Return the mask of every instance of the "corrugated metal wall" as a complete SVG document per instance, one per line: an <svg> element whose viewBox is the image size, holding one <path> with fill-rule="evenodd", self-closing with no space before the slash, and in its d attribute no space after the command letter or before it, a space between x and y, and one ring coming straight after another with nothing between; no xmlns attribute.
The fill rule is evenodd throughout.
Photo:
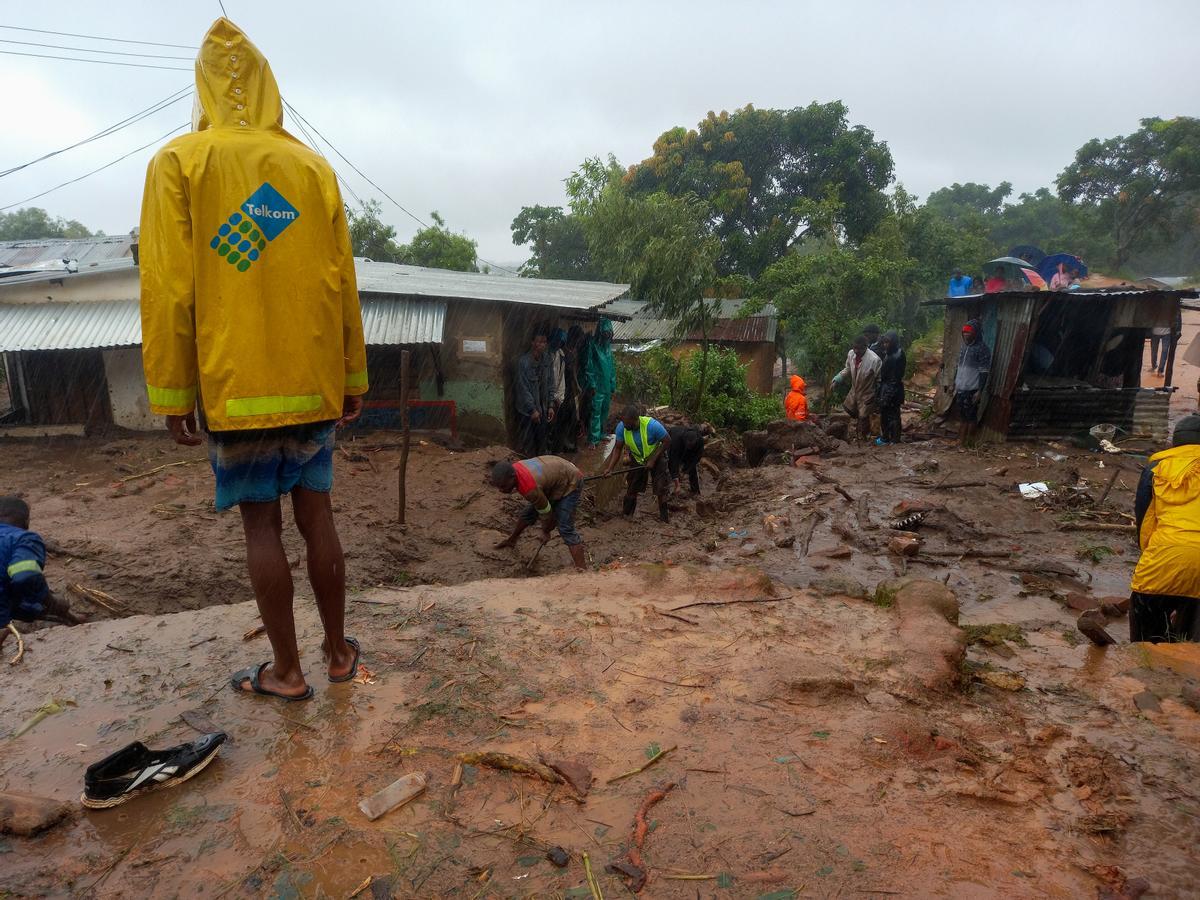
<svg viewBox="0 0 1200 900"><path fill-rule="evenodd" d="M1113 424L1131 434L1165 440L1168 436L1169 391L1140 389L1045 388L1017 392L1013 399L1013 414L1009 432L1010 437L1043 438L1065 438L1075 435L1081 435L1096 424Z"/></svg>

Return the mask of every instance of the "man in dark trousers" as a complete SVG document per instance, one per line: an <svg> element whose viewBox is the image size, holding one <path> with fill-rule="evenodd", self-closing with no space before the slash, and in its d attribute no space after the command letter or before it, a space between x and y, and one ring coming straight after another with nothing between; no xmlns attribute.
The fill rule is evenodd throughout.
<svg viewBox="0 0 1200 900"><path fill-rule="evenodd" d="M700 493L698 467L704 453L705 443L704 435L697 426L687 425L669 427L668 467L673 486L676 491L680 488L683 475L688 477L691 493L696 495Z"/></svg>
<svg viewBox="0 0 1200 900"><path fill-rule="evenodd" d="M1129 619L1131 641L1153 642L1200 641L1200 415L1193 414L1180 420L1174 431L1171 448L1154 454L1143 472L1136 492L1135 511L1141 554L1132 577Z"/></svg>
<svg viewBox="0 0 1200 900"><path fill-rule="evenodd" d="M666 428L656 419L641 414L637 406L631 404L626 406L616 427L614 446L603 475L613 473L626 451L635 468L626 475L627 489L623 504L623 515L630 516L635 512L638 496L645 488L649 479L654 494L658 500L660 520L669 522L667 501L670 491L670 478L667 453L671 440Z"/></svg>
<svg viewBox="0 0 1200 900"><path fill-rule="evenodd" d="M554 368L548 350L548 337L544 331L540 330L534 334L529 351L519 358L514 386L516 407L518 418L518 445L520 452L530 457L542 455L548 451L549 430L555 418L554 393Z"/></svg>

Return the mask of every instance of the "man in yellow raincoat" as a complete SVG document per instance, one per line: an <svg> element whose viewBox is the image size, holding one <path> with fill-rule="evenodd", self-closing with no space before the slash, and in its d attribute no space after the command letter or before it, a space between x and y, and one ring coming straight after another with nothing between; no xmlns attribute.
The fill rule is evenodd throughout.
<svg viewBox="0 0 1200 900"><path fill-rule="evenodd" d="M1135 509L1142 552L1133 575L1130 609L1130 640L1151 643L1200 640L1200 414L1181 419L1174 432L1171 448L1153 455L1138 485Z"/></svg>
<svg viewBox="0 0 1200 900"><path fill-rule="evenodd" d="M281 96L266 59L236 26L222 17L207 32L196 59L196 102L192 132L170 141L157 152L148 169L141 219L140 249L143 362L152 411L166 416L167 426L178 444L200 444L195 412L198 399L208 433L218 509L239 506L246 538L249 574L275 658L233 676L235 690L296 700L313 696L300 667L292 607L293 583L282 541L281 496L290 493L295 521L307 544L308 571L323 622L330 681L347 681L357 672L358 642L344 636L344 559L331 511L333 429L359 417L367 384L365 352L352 252L343 205L332 170L320 156L283 131Z"/></svg>

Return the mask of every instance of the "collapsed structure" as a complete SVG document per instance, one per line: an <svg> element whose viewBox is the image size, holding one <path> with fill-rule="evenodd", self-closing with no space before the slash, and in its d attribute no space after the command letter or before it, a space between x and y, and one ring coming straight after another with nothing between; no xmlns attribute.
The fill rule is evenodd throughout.
<svg viewBox="0 0 1200 900"><path fill-rule="evenodd" d="M1033 290L970 295L926 301L926 305L945 305L943 357L934 411L944 415L952 406L962 326L972 319L980 320L983 340L992 351L991 376L981 398L980 438L996 443L1010 437L1065 438L1085 433L1096 424L1112 424L1128 433L1166 439L1181 300L1198 297L1195 290L1141 289L1046 291ZM1143 385L1143 359L1147 336L1155 326L1171 327L1172 335L1164 383L1156 386Z"/></svg>

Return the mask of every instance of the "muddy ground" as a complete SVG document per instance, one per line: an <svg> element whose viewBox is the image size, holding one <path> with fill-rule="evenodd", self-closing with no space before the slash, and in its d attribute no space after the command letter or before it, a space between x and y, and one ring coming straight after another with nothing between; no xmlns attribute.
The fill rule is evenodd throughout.
<svg viewBox="0 0 1200 900"><path fill-rule="evenodd" d="M87 764L136 738L165 746L217 726L233 737L211 769L184 785L108 812L86 813L36 839L0 838L0 889L19 896L347 896L371 877L362 897L588 897L582 855L586 852L606 897L629 896L623 878L604 869L625 856L636 809L654 789L676 785L648 815L646 897L1091 896L1145 876L1158 896L1189 896L1200 874L1193 850L1200 836L1200 717L1183 695L1194 682L1128 642L1122 620L1108 625L1119 645L1096 650L1074 631L1075 606L1126 594L1136 550L1129 529L1071 530L1128 524L1138 461L1038 443L964 453L943 440L846 452L794 468L727 469L706 479L704 516L685 503L665 528L643 509L633 524L610 515L602 494L581 525L597 570L577 577L558 543L539 558L540 578L521 579L535 539L506 554L492 550L516 506L481 482L498 449L457 452L418 444L411 459L408 528L394 525L396 451L363 438L339 454L335 501L351 577L350 632L363 640L371 682L329 687L321 676L319 632L294 539L300 631L317 698L301 706L236 696L224 685L229 672L268 657L265 639L240 639L257 619L245 585L237 517L212 513L208 467L201 461L122 481L168 463L198 458L153 438L5 445L7 468L34 505L36 524L58 547L50 579L98 588L136 612L174 615L109 617L79 629L48 628L27 636L29 653L0 698L0 787L73 801ZM944 584L957 594L963 626L971 648L949 678L893 605L898 580L908 575ZM483 750L579 759L598 779L583 803L536 779L469 765L454 788L455 753ZM413 770L429 774L429 790L406 808L369 824L355 806L360 798ZM887 551L899 503L924 511L919 554L909 559ZM75 702L16 739L7 737L51 695ZM1055 492L1043 500L1021 500L1015 483L1045 480ZM543 859L557 845L571 856L564 870ZM672 747L647 771L608 783ZM686 603L753 601L678 609ZM1105 506L1096 503L1116 472Z"/></svg>

